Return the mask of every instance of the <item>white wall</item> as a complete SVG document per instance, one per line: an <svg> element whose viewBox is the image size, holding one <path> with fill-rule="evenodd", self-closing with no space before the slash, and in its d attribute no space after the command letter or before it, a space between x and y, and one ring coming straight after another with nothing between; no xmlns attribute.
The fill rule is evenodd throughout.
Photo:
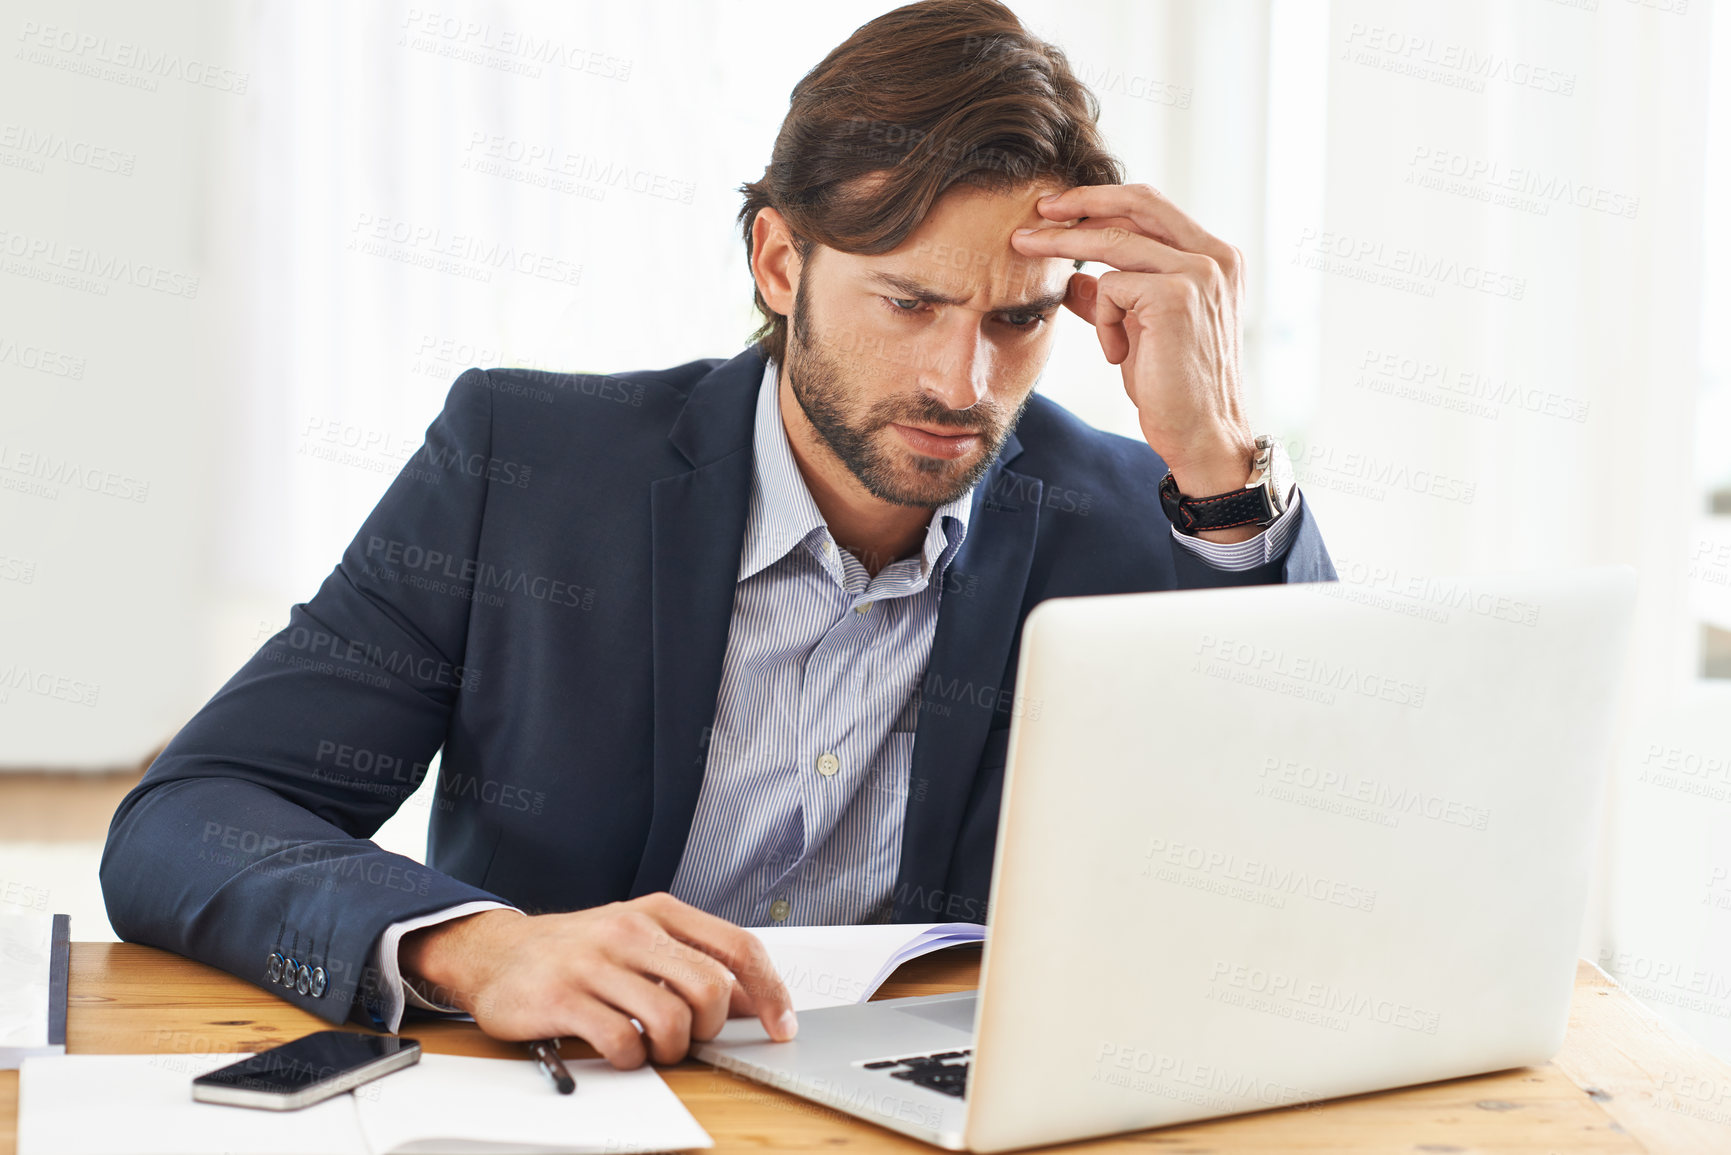
<svg viewBox="0 0 1731 1155"><path fill-rule="evenodd" d="M105 295L0 274L0 336L79 359L79 380L0 362L6 453L48 455L91 478L135 482L140 502L57 484L53 497L0 489L5 556L32 581L0 580L0 663L65 679L88 706L14 688L0 707L0 764L87 766L135 759L169 734L318 582L467 365L512 362L580 369L644 367L736 352L752 324L744 254L732 231L739 182L758 176L796 78L881 4L478 5L471 7L173 4L161 16L111 4L5 5L24 58L0 75L16 132L124 154L127 176L61 160L0 167L1 221L13 248L43 243L198 278L195 298L110 282ZM1027 23L1062 44L1101 97L1105 130L1135 178L1153 182L1254 260L1245 348L1252 416L1296 441L1300 477L1338 557L1408 574L1609 560L1632 560L1645 575L1636 693L1663 696L1691 676L1696 652L1680 568L1693 513L1668 497L1692 485L1688 432L1699 384L1700 200L1708 10L1606 2L1601 6L1239 3L1096 4L1087 20L1057 2L1021 4ZM1100 426L1134 432L1133 413L1087 327L1068 315L1041 388ZM1604 190L1629 216L1529 195L1521 208L1486 202L1486 182L1442 192L1413 182L1437 155ZM1364 363L1380 353L1505 385L1511 393L1462 413L1460 394L1421 380L1402 397L1365 386ZM1492 272L1519 297L1443 282L1393 289L1360 279L1407 252ZM1536 82L1439 83L1385 66L1468 52ZM539 277L469 259L442 273L415 264L462 238L547 260L555 271ZM545 164L498 161L529 152L656 183L660 196L595 178L544 188ZM550 36L580 68L530 62L495 45L524 30ZM178 70L101 63L131 47L183 58ZM103 68L155 91L84 74Z"/></svg>
<svg viewBox="0 0 1731 1155"><path fill-rule="evenodd" d="M0 4L5 61L0 67L0 766L90 767L135 763L209 693L210 609L219 602L217 508L228 474L236 402L248 385L238 371L237 308L249 289L221 258L236 245L224 148L243 134L257 94L236 92L254 62L234 55L228 6L7 3ZM104 63L122 52L174 58L160 69Z"/></svg>

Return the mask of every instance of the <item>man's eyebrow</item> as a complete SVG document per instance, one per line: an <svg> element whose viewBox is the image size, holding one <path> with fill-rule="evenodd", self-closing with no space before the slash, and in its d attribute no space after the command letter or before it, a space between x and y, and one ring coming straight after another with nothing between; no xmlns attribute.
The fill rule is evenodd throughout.
<svg viewBox="0 0 1731 1155"><path fill-rule="evenodd" d="M966 298L947 294L924 286L910 278L882 270L869 274L877 283L901 294L903 299L912 299L935 304L955 305L964 303ZM990 311L996 312L1047 312L1062 305L1067 296L1067 284L1065 288L1022 301L1001 305Z"/></svg>

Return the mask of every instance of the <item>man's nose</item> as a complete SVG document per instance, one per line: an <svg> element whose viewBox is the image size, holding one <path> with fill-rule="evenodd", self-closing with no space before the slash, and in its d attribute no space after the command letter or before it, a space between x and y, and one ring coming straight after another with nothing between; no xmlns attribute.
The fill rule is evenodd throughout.
<svg viewBox="0 0 1731 1155"><path fill-rule="evenodd" d="M963 312L946 319L949 323L934 335L938 342L932 350L929 362L921 374L921 386L952 410L968 410L987 395L990 377L990 347L980 336L978 318Z"/></svg>

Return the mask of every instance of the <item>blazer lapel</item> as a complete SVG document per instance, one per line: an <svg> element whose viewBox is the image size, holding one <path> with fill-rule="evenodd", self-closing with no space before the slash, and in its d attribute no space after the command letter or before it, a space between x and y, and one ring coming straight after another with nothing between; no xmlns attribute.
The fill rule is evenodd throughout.
<svg viewBox="0 0 1731 1155"><path fill-rule="evenodd" d="M753 415L765 363L754 345L699 380L668 437L695 467L691 471L657 480L651 484L652 556L653 775L654 801L649 833L631 892L635 896L669 888L678 867L694 817L719 690L751 490Z"/></svg>
<svg viewBox="0 0 1731 1155"><path fill-rule="evenodd" d="M993 468L977 487L967 537L951 564L939 602L939 616L921 694L892 919L898 922L942 921L949 901L945 891L953 851L1003 685L1008 657L1017 634L1033 554L1043 487L1041 480L1003 467L1021 451L1013 433Z"/></svg>

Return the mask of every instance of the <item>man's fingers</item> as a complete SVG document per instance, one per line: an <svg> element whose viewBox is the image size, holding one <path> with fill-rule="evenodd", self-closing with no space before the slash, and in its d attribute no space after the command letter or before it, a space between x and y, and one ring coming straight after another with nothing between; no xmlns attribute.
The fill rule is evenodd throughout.
<svg viewBox="0 0 1731 1155"><path fill-rule="evenodd" d="M616 1069L631 1069L641 1066L648 1053L643 1036L623 1012L592 997L584 997L578 1001L561 1033L584 1039Z"/></svg>
<svg viewBox="0 0 1731 1155"><path fill-rule="evenodd" d="M1072 275L1068 283L1064 306L1091 325L1095 324L1095 312L1094 303L1098 293L1097 278L1092 275L1078 272Z"/></svg>
<svg viewBox="0 0 1731 1155"><path fill-rule="evenodd" d="M1209 258L1179 249L1126 227L1074 228L1048 226L1012 233L1011 240L1016 250L1032 257L1058 257L1098 261L1124 271L1164 273L1202 273L1211 262Z"/></svg>
<svg viewBox="0 0 1731 1155"><path fill-rule="evenodd" d="M738 931L740 940L729 963L741 986L745 989L765 1029L775 1041L791 1040L797 1032L797 1020L792 1004L791 994L776 971L766 949L757 937L742 929Z"/></svg>
<svg viewBox="0 0 1731 1155"><path fill-rule="evenodd" d="M1099 278L1095 308L1097 321L1096 326L1107 361L1118 365L1134 354L1138 336L1137 327L1126 323L1144 302L1147 295L1171 288L1170 284L1144 274L1110 271Z"/></svg>
<svg viewBox="0 0 1731 1155"><path fill-rule="evenodd" d="M751 1005L773 1040L782 1041L792 1038L798 1027L790 996L761 941L748 931L726 920L668 896L648 896L656 900L648 906L673 936L719 960L733 973L751 1001Z"/></svg>
<svg viewBox="0 0 1731 1155"><path fill-rule="evenodd" d="M755 1016L756 1009L750 994L744 988L736 982L731 987L730 994L729 1017Z"/></svg>
<svg viewBox="0 0 1731 1155"><path fill-rule="evenodd" d="M1132 218L1119 216L1093 216L1075 221L1070 227L1077 230L1095 230L1115 228L1124 229L1146 235L1145 231Z"/></svg>
<svg viewBox="0 0 1731 1155"><path fill-rule="evenodd" d="M590 979L591 989L596 997L622 1014L635 1018L642 1024L649 1055L655 1062L664 1064L675 1063L684 1058L689 1048L693 1010L685 1000L667 987L626 968L604 967Z"/></svg>
<svg viewBox="0 0 1731 1155"><path fill-rule="evenodd" d="M692 1013L691 1037L706 1040L718 1033L727 1018L736 985L734 976L723 964L704 951L669 937L666 944L637 957L635 963L643 973L661 980L690 1006Z"/></svg>
<svg viewBox="0 0 1731 1155"><path fill-rule="evenodd" d="M774 967L766 949L758 938L742 928L733 927L734 932L726 946L725 963L735 973L738 988L742 989L770 1037L776 1041L791 1040L797 1031L797 1019L793 1009L791 995Z"/></svg>
<svg viewBox="0 0 1731 1155"><path fill-rule="evenodd" d="M1209 233L1168 198L1150 185L1139 184L1074 186L1050 200L1036 202L1039 212L1048 219L1059 221L1085 217L1115 216L1128 218L1151 237L1185 251L1207 255L1219 261L1229 260L1231 247Z"/></svg>
<svg viewBox="0 0 1731 1155"><path fill-rule="evenodd" d="M1094 327L1104 355L1109 364L1121 364L1131 351L1130 339L1123 324L1126 313L1118 303L1100 291L1100 278L1088 274L1076 273L1071 277L1064 305Z"/></svg>

